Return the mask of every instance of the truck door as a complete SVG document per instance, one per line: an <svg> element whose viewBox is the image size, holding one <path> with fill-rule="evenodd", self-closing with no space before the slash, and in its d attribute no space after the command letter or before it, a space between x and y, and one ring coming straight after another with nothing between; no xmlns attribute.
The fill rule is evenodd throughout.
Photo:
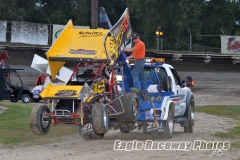
<svg viewBox="0 0 240 160"><path fill-rule="evenodd" d="M173 88L175 85L176 92L175 90L175 94L177 97L174 102L175 104L175 116L181 116L185 113L186 107L186 98L187 94L186 90L184 90L182 85L181 82L180 78L175 69L171 69L172 75L173 73L173 78L175 78L171 81L173 81Z"/></svg>

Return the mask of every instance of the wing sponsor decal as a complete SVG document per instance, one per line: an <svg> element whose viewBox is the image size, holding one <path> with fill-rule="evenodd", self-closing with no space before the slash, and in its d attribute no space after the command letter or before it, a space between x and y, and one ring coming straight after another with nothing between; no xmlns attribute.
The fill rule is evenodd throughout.
<svg viewBox="0 0 240 160"><path fill-rule="evenodd" d="M102 33L104 32L96 31L80 31L79 34L79 38L82 37L82 38L89 37L96 37L101 36L102 38L105 34Z"/></svg>
<svg viewBox="0 0 240 160"><path fill-rule="evenodd" d="M77 90L73 90L69 89L70 90L66 89L64 90L58 90L57 93L53 94L56 96L73 96L77 95Z"/></svg>
<svg viewBox="0 0 240 160"><path fill-rule="evenodd" d="M82 49L78 49L76 50L72 49L68 52L72 54L77 54L90 55L95 55L96 53L96 51L94 50L88 50Z"/></svg>

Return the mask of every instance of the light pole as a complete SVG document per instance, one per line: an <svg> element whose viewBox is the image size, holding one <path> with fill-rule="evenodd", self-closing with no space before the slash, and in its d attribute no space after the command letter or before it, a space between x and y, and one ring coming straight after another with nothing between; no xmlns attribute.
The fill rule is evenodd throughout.
<svg viewBox="0 0 240 160"><path fill-rule="evenodd" d="M49 36L50 34L49 39L49 45L51 45L52 36L51 33L52 35L51 28L51 22L49 18L46 19L49 21Z"/></svg>
<svg viewBox="0 0 240 160"><path fill-rule="evenodd" d="M157 27L156 31L156 35L157 45L157 50L159 50L159 31Z"/></svg>
<svg viewBox="0 0 240 160"><path fill-rule="evenodd" d="M191 53L192 51L192 37L190 29L188 28L189 29L190 37L190 42L189 40L190 47L189 45L190 49L189 47Z"/></svg>

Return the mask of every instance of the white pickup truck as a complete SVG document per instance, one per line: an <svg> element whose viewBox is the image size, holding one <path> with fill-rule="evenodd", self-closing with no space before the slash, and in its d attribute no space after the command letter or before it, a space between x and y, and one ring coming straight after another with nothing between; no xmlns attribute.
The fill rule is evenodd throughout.
<svg viewBox="0 0 240 160"><path fill-rule="evenodd" d="M188 75L184 81L179 76L177 72L171 65L164 63L164 59L159 59L149 58L144 60L147 62L145 63L144 72L147 79L148 89L148 94L142 96L143 98L138 99L139 105L137 118L138 126L143 126L143 133L151 133L155 137L171 138L173 136L174 124L179 123L183 127L185 132L189 133L193 133L193 127L195 122L194 107L194 97L191 91L190 87L193 87L193 79ZM119 91L121 92L124 86L122 83L122 75L120 68L117 78ZM120 128L122 132L127 132L131 130L127 125ZM135 66L130 63L130 70ZM126 86L125 92L129 92L126 91L127 87ZM124 103L124 99L121 101ZM124 105L129 106L126 104L122 104ZM124 121L120 119L119 121Z"/></svg>

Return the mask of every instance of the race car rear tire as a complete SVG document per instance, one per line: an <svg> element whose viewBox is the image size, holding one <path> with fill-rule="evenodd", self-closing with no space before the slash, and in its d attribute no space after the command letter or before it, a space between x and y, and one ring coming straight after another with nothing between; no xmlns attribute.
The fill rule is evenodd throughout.
<svg viewBox="0 0 240 160"><path fill-rule="evenodd" d="M92 108L92 126L95 134L101 134L99 135L106 133L108 129L108 113L106 105L101 103L95 103Z"/></svg>
<svg viewBox="0 0 240 160"><path fill-rule="evenodd" d="M30 119L30 127L33 133L36 134L40 135L47 134L47 133L50 129L52 120L51 121L50 110L47 105L37 105L35 106L34 106L31 112Z"/></svg>
<svg viewBox="0 0 240 160"><path fill-rule="evenodd" d="M192 113L194 113L194 99L192 98L191 97L189 106L188 111L188 119L187 117L188 121L188 126L184 127L185 134L186 133L193 133L194 123L195 123L193 117L192 118Z"/></svg>
<svg viewBox="0 0 240 160"><path fill-rule="evenodd" d="M138 109L139 105L138 103L138 99L137 94L129 92L131 93L120 94L118 95L116 100L114 102L114 109L118 112L122 112L124 107L124 112L118 115L116 115L114 116L117 121L120 122L127 123L131 123L136 122L138 114ZM119 97L121 98L118 98Z"/></svg>
<svg viewBox="0 0 240 160"><path fill-rule="evenodd" d="M167 92L172 90L172 80L170 76L166 76L168 77L164 77L163 80L163 90Z"/></svg>

